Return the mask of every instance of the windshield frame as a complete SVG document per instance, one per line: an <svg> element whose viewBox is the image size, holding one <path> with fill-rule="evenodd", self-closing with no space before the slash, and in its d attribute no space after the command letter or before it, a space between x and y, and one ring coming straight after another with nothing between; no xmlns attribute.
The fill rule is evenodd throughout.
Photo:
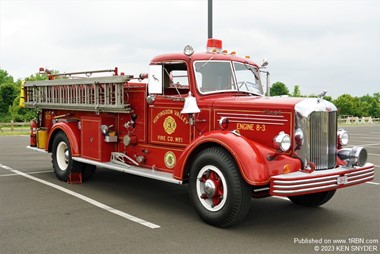
<svg viewBox="0 0 380 254"><path fill-rule="evenodd" d="M210 59L206 59L194 61L193 64L194 75L194 79L196 86L197 91L202 95L214 94L219 93L241 93L260 96L263 96L263 89L260 77L259 69L255 66L246 62L235 61L227 60L214 60ZM198 71L207 67L206 66L213 63L229 63L229 69L231 72L231 82L229 85L232 87L229 89L225 89L205 91L201 86L202 82L199 82L199 74L202 74ZM235 64L240 64L245 66L248 70L252 72L252 75L255 79L255 84L261 87L261 92L255 92L247 90L239 90L237 83L238 82L236 74ZM200 68L196 68L200 66L195 66L201 62ZM230 75L229 73L226 75ZM249 81L251 80L246 80Z"/></svg>

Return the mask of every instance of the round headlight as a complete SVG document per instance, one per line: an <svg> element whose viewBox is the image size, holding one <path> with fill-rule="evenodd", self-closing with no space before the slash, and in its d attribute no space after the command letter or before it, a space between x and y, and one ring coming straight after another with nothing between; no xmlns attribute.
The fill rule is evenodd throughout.
<svg viewBox="0 0 380 254"><path fill-rule="evenodd" d="M291 144L291 140L289 135L284 133L282 130L274 139L273 142L273 144L276 150L280 150L284 152L288 151L290 148Z"/></svg>
<svg viewBox="0 0 380 254"><path fill-rule="evenodd" d="M186 45L184 49L184 54L187 56L191 56L194 52L194 50L192 46L190 45Z"/></svg>
<svg viewBox="0 0 380 254"><path fill-rule="evenodd" d="M367 152L365 148L361 147L353 147L351 151L350 158L350 164L354 166L359 166L361 167L365 165L367 160Z"/></svg>
<svg viewBox="0 0 380 254"><path fill-rule="evenodd" d="M348 132L343 129L339 129L337 134L338 138L338 141L340 145L344 146L348 144L349 138Z"/></svg>
<svg viewBox="0 0 380 254"><path fill-rule="evenodd" d="M227 129L229 125L229 119L226 117L222 117L219 121L219 127L223 130Z"/></svg>
<svg viewBox="0 0 380 254"><path fill-rule="evenodd" d="M361 167L365 165L367 161L367 152L365 148L361 147L354 147L352 148L345 148L338 151L338 155L340 159L346 161L348 164L348 166L359 166Z"/></svg>

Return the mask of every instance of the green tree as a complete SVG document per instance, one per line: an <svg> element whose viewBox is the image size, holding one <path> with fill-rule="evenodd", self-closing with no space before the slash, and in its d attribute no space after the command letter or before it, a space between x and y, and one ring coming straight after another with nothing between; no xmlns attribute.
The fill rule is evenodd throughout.
<svg viewBox="0 0 380 254"><path fill-rule="evenodd" d="M380 95L379 93L375 93L373 96L367 95L360 97L360 100L362 104L362 107L365 108L366 113L367 111L368 116L377 117L375 118L380 117Z"/></svg>
<svg viewBox="0 0 380 254"><path fill-rule="evenodd" d="M374 98L368 103L368 114L373 117L378 118L380 117L380 102Z"/></svg>
<svg viewBox="0 0 380 254"><path fill-rule="evenodd" d="M6 120L13 120L16 122L20 122L32 120L34 118L36 118L36 111L35 109L27 108L23 108L19 106L20 96L19 94L14 100L13 103L12 107L9 108L9 118L11 118Z"/></svg>
<svg viewBox="0 0 380 254"><path fill-rule="evenodd" d="M300 89L298 85L295 85L293 91L292 96L295 97L302 97L302 95Z"/></svg>
<svg viewBox="0 0 380 254"><path fill-rule="evenodd" d="M378 92L379 93L374 93L373 96L380 104L380 93Z"/></svg>
<svg viewBox="0 0 380 254"><path fill-rule="evenodd" d="M35 109L24 108L20 108L19 104L21 85L21 80L14 81L13 77L8 74L7 71L0 69L0 122L7 122L11 120L17 121L21 121L30 120L36 116ZM37 73L26 78L24 79L28 81L41 80L47 80L47 75Z"/></svg>
<svg viewBox="0 0 380 254"><path fill-rule="evenodd" d="M4 83L0 84L0 115L4 116L5 115L8 113L8 110L11 105L12 107L13 101L17 96L19 90L17 89L16 84L12 83Z"/></svg>
<svg viewBox="0 0 380 254"><path fill-rule="evenodd" d="M331 96L324 96L323 99L329 101L329 102L333 102L333 100Z"/></svg>
<svg viewBox="0 0 380 254"><path fill-rule="evenodd" d="M13 77L8 74L7 71L0 69L0 84L7 83L12 83L14 82Z"/></svg>
<svg viewBox="0 0 380 254"><path fill-rule="evenodd" d="M351 115L360 117L363 116L368 116L368 110L360 100L358 97L352 97L352 96L348 94L344 94L340 96L335 100L334 99L334 104L337 106L339 114L346 115Z"/></svg>
<svg viewBox="0 0 380 254"><path fill-rule="evenodd" d="M273 83L270 89L270 95L272 96L289 95L289 91L287 87L284 83L280 82Z"/></svg>
<svg viewBox="0 0 380 254"><path fill-rule="evenodd" d="M12 105L13 100L16 95L16 87L14 87L14 82L13 77L8 74L7 71L0 69L0 116L4 116L8 111L9 106Z"/></svg>

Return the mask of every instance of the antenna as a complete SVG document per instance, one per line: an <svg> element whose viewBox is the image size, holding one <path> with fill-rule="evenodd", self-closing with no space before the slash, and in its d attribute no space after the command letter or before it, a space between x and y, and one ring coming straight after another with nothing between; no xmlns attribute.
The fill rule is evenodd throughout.
<svg viewBox="0 0 380 254"><path fill-rule="evenodd" d="M212 15L212 0L208 0L208 38L213 38L213 33L212 29L213 27L212 20L213 22Z"/></svg>

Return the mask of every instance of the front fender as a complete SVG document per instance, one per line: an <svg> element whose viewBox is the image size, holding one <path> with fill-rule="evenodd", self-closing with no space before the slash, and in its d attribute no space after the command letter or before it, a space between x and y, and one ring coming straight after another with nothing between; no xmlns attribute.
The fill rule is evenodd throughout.
<svg viewBox="0 0 380 254"><path fill-rule="evenodd" d="M69 141L71 149L71 153L73 157L78 156L80 156L80 130L78 127L78 123L76 122L59 122L54 125L51 129L48 138L48 152L52 151L53 140L55 136L55 134L59 131L63 131L67 137Z"/></svg>
<svg viewBox="0 0 380 254"><path fill-rule="evenodd" d="M185 174L187 173L191 166L192 161L198 152L204 148L209 146L218 145L226 149L232 156L235 160L240 170L242 176L246 182L252 185L261 185L267 183L269 180L268 168L266 164L266 160L259 148L258 144L242 136L237 135L227 131L213 131L197 138L187 147L178 160L177 166L174 170L173 174L176 179L182 179L186 178Z"/></svg>

